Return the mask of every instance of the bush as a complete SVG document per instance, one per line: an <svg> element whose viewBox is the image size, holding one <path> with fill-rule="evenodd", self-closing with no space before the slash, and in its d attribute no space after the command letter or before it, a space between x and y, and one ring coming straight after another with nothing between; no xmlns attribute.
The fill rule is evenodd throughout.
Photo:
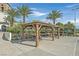
<svg viewBox="0 0 79 59"><path fill-rule="evenodd" d="M8 29L7 27L7 32L15 33L19 33L20 31L18 28L10 27Z"/></svg>
<svg viewBox="0 0 79 59"><path fill-rule="evenodd" d="M7 28L7 32L16 33L20 33L22 30L20 26L18 25L14 25L16 26L10 27Z"/></svg>

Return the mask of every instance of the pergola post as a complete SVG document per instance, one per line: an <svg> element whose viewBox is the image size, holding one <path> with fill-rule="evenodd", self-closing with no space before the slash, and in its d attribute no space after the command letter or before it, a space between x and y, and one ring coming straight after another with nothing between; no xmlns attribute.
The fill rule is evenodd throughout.
<svg viewBox="0 0 79 59"><path fill-rule="evenodd" d="M63 27L63 31L62 35L64 36L64 29Z"/></svg>
<svg viewBox="0 0 79 59"><path fill-rule="evenodd" d="M60 36L60 29L59 27L57 31L58 33L58 40Z"/></svg>
<svg viewBox="0 0 79 59"><path fill-rule="evenodd" d="M53 28L52 31L52 41L54 41L54 34L55 28Z"/></svg>
<svg viewBox="0 0 79 59"><path fill-rule="evenodd" d="M39 24L36 24L36 47L40 46L39 45L39 37L40 39L39 30Z"/></svg>

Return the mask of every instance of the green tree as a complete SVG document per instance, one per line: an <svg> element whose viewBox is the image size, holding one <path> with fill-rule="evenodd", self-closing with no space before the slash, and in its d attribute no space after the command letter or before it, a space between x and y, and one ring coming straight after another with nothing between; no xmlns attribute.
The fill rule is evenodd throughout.
<svg viewBox="0 0 79 59"><path fill-rule="evenodd" d="M50 13L49 14L47 18L47 19L51 19L53 22L54 25L56 23L56 19L57 19L62 17L62 13L58 10L54 10Z"/></svg>
<svg viewBox="0 0 79 59"><path fill-rule="evenodd" d="M69 22L63 26L68 29L74 29L74 27L75 27L73 23Z"/></svg>
<svg viewBox="0 0 79 59"><path fill-rule="evenodd" d="M59 26L61 27L64 27L64 24L60 22L59 22L55 24Z"/></svg>
<svg viewBox="0 0 79 59"><path fill-rule="evenodd" d="M18 15L16 10L14 9L9 10L7 12L8 16L6 17L6 21L7 19L10 23L10 26L14 26L13 25L15 21L15 17L19 16Z"/></svg>
<svg viewBox="0 0 79 59"><path fill-rule="evenodd" d="M23 23L25 23L26 16L27 18L30 13L31 13L29 7L22 5L21 7L17 7L18 13L20 17L21 15L23 19Z"/></svg>
<svg viewBox="0 0 79 59"><path fill-rule="evenodd" d="M66 33L68 34L66 35L71 35L72 34L73 36L74 32L74 27L75 27L73 23L69 22L68 23L64 25L65 34Z"/></svg>

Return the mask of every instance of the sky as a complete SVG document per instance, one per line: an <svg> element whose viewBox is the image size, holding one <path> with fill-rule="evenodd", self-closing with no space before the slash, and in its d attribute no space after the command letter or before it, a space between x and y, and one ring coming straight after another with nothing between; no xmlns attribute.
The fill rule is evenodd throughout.
<svg viewBox="0 0 79 59"><path fill-rule="evenodd" d="M31 22L33 20L37 20L48 23L53 21L50 21L52 20L46 19L46 18L51 11L54 10L60 10L63 16L62 17L57 19L56 22L61 22L65 24L66 23L70 21L70 22L74 23L74 15L75 11L72 9L79 8L79 4L77 3L10 3L11 7L15 9L18 7L23 6L21 5L25 5L28 6L32 11L32 15L31 13L27 19L26 17L26 22ZM79 28L79 10L76 10L76 28ZM17 21L22 21L22 19L20 18L18 18Z"/></svg>

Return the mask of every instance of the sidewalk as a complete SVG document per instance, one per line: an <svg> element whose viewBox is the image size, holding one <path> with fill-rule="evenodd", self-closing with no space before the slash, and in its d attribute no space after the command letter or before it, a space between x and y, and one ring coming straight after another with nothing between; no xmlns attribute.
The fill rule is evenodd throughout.
<svg viewBox="0 0 79 59"><path fill-rule="evenodd" d="M55 39L55 41L51 41L49 37L47 40L44 40L44 37L42 41L40 41L40 46L37 48L33 46L35 46L35 42L33 41L27 41L23 42L20 44L16 43L12 43L8 41L2 40L1 36L0 39L0 56L73 56L75 44L76 44L76 40L79 39L78 37L62 37L59 39ZM79 40L77 44L77 48L76 51L77 49L76 55L78 55L79 57ZM0 36L2 35L1 33Z"/></svg>

